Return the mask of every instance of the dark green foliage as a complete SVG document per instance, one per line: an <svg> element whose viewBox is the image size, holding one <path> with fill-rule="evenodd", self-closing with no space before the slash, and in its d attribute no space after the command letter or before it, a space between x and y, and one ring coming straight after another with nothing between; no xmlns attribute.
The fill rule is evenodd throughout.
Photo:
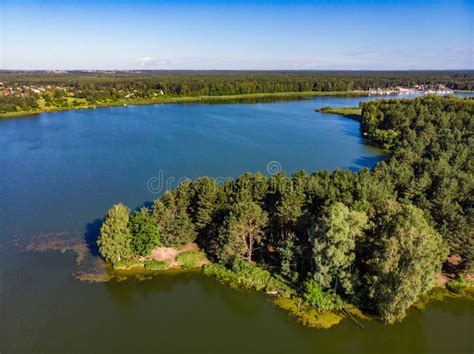
<svg viewBox="0 0 474 354"><path fill-rule="evenodd" d="M280 274L289 280L295 283L298 279L298 262L301 256L301 246L299 245L295 235L292 233L287 237L279 242L278 246L276 250L279 258L280 266Z"/></svg>
<svg viewBox="0 0 474 354"><path fill-rule="evenodd" d="M259 205L253 202L242 202L236 204L230 211L218 233L218 245L216 253L219 260L223 263L227 263L234 260L237 257L245 257L248 261L252 261L252 256L256 249L260 244L264 235L263 230L268 220L267 214L261 209Z"/></svg>
<svg viewBox="0 0 474 354"><path fill-rule="evenodd" d="M193 183L193 193L194 197L192 201L191 209L194 216L194 223L198 229L204 229L211 221L216 208L217 192L218 190L216 181L208 177L199 179Z"/></svg>
<svg viewBox="0 0 474 354"><path fill-rule="evenodd" d="M134 212L130 218L129 223L129 227L132 237L132 245L136 254L141 256L145 256L149 255L152 249L160 244L158 229L156 225L153 221L149 213L148 209L143 208L138 211Z"/></svg>
<svg viewBox="0 0 474 354"><path fill-rule="evenodd" d="M33 109L38 108L38 105L35 97L33 96L22 97L12 96L5 96L0 94L0 113L12 112L17 111L28 111Z"/></svg>
<svg viewBox="0 0 474 354"><path fill-rule="evenodd" d="M3 72L0 76L1 81L22 84L66 85L77 89L83 92L83 96L93 95L98 98L109 97L120 97L122 90L137 90L138 95L143 96L161 89L167 94L186 95L223 95L277 92L328 91L365 90L372 88L384 88L398 86L413 86L418 83L428 84L435 84L442 83L453 89L464 90L474 90L473 72L451 71L398 71L394 72L384 71L326 71L260 71L197 71L193 72L179 71L152 71L104 73L100 74L84 72L55 73L37 72Z"/></svg>
<svg viewBox="0 0 474 354"><path fill-rule="evenodd" d="M389 179L400 199L410 202L423 209L434 221L437 229L449 245L451 254L460 254L464 260L466 268L472 266L474 248L471 237L473 224L472 213L473 177L474 173L473 154L474 100L449 97L427 96L411 100L380 100L363 104L362 130L371 138L384 145L390 145L394 150L394 157L387 163L378 164L374 172L379 179ZM388 135L379 134L378 130L396 132Z"/></svg>
<svg viewBox="0 0 474 354"><path fill-rule="evenodd" d="M196 236L195 227L190 218L187 211L189 204L191 190L188 185L184 186L182 185L176 191L166 193L161 199L154 202L152 213L152 218L157 226L159 231L161 243L165 246L179 246L195 240Z"/></svg>

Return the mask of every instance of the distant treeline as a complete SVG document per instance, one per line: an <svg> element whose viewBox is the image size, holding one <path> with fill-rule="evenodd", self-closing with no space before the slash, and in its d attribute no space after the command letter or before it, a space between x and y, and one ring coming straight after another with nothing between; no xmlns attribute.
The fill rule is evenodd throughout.
<svg viewBox="0 0 474 354"><path fill-rule="evenodd" d="M74 72L60 73L38 72L12 72L2 71L0 75L0 81L23 84L59 84L73 87L79 90L105 94L113 96L119 90L131 91L136 90L144 96L150 90L163 90L165 94L190 96L250 94L255 93L294 92L317 91L336 91L367 90L371 88L384 88L396 86L406 86L411 87L417 84L443 84L452 89L459 90L474 90L474 71L336 71L195 71L154 71L105 73L97 72Z"/></svg>
<svg viewBox="0 0 474 354"><path fill-rule="evenodd" d="M401 86L412 87L417 84L428 85L443 85L456 90L474 90L474 71L379 71L342 71L338 72L308 71L161 71L125 72L84 72L80 71L59 73L36 71L32 72L0 71L0 104L0 114L19 113L35 113L43 111L60 110L132 103L154 103L175 98L187 98L267 94L315 92L344 92Z"/></svg>
<svg viewBox="0 0 474 354"><path fill-rule="evenodd" d="M379 162L372 170L365 169L355 173L347 170L319 171L309 175L301 171L288 178L281 173L270 177L250 173L218 185L215 179L206 177L182 184L154 202L153 208L144 208L129 215L129 210L120 204L110 209L105 218L99 240L100 251L104 258L113 263L148 255L156 245L175 246L192 241L197 242L216 263L234 272L244 272L242 278L253 282L246 262L254 262L288 284L310 306L323 310L338 308L341 303L349 303L374 313L389 323L404 318L407 309L433 286L433 282L448 254L459 254L465 271L473 265L473 189L474 173L473 156L474 100L451 97L426 96L422 98L372 101L363 104L361 129L373 141L391 150L393 155L388 161ZM217 269L227 277L228 272Z"/></svg>

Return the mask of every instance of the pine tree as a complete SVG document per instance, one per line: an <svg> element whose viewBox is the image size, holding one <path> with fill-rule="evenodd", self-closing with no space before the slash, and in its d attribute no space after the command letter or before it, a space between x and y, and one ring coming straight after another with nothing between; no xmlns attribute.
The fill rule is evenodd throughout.
<svg viewBox="0 0 474 354"><path fill-rule="evenodd" d="M263 230L268 221L268 217L258 204L251 202L237 203L230 212L219 231L218 238L218 247L217 254L220 261L224 263L230 262L235 258L241 256L245 257L247 261L251 261L253 253L262 240L263 236Z"/></svg>

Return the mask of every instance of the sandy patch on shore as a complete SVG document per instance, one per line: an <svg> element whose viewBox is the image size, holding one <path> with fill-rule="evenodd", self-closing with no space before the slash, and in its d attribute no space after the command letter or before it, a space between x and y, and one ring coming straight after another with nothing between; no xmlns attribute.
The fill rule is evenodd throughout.
<svg viewBox="0 0 474 354"><path fill-rule="evenodd" d="M150 259L158 261L164 261L168 263L170 268L178 267L179 265L176 259L178 255L184 252L189 251L199 251L200 249L196 243L191 242L185 245L178 249L176 249L169 247L158 247L152 250L151 254L149 258Z"/></svg>

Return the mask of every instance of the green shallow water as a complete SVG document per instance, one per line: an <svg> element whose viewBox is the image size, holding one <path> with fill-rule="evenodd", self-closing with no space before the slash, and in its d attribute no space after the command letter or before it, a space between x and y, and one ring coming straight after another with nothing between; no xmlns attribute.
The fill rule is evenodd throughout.
<svg viewBox="0 0 474 354"><path fill-rule="evenodd" d="M374 320L364 323L365 331L348 321L328 330L317 330L303 327L271 303L265 295L233 290L201 274L165 275L143 281L134 279L118 282L88 284L74 279L72 273L78 269L72 252L25 252L12 241L22 244L32 236L62 233L64 238L74 243L87 242L92 252L101 217L114 202L123 201L133 208L153 200L163 192L147 188L149 179L162 173L164 178L198 177L204 175L232 177L248 171L265 171L269 161L278 161L286 173L342 168L358 169L372 166L385 157L381 151L366 144L360 134L357 122L331 115L327 116L314 112L315 108L326 106L353 106L368 98L319 97L303 100L271 103L207 105L199 104L132 107L46 114L25 119L0 122L0 246L0 353L121 353L138 352L183 353L473 353L474 310L472 303L461 300L449 300L431 303L425 311L411 311L404 322L389 327ZM95 264L93 254L81 267L90 270Z"/></svg>
<svg viewBox="0 0 474 354"><path fill-rule="evenodd" d="M10 267L2 267L2 288L1 353L118 353L141 352L168 353L289 353L471 353L473 348L474 309L471 303L461 300L449 300L431 303L425 311L412 310L402 323L390 326L374 321L364 321L364 330L347 320L327 331L302 327L271 303L265 295L253 292L237 291L221 285L213 278L198 274L163 275L150 280L139 281L135 279L117 282L89 284L72 279L70 271L75 265L73 255L53 252L39 253L11 253L7 256L4 248L1 261L8 260Z"/></svg>

